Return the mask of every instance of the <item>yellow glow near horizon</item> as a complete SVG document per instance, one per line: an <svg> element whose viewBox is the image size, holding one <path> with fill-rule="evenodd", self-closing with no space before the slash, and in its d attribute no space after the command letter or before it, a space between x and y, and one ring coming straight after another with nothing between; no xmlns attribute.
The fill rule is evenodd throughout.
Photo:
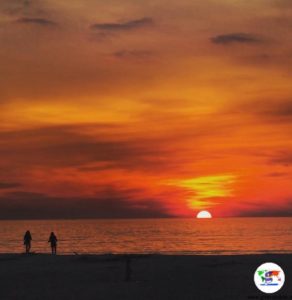
<svg viewBox="0 0 292 300"><path fill-rule="evenodd" d="M232 175L222 174L223 175L218 175L202 177L192 178L193 179L177 180L171 181L169 184L184 188L189 191L195 193L189 196L188 201L189 207L194 209L207 207L217 204L210 201L210 199L226 197L231 197L233 194L232 184L236 181L236 176Z"/></svg>

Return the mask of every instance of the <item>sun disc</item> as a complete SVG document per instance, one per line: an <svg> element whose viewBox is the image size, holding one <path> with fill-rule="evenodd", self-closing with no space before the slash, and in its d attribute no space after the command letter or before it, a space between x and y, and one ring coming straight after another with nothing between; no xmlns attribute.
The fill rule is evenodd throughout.
<svg viewBox="0 0 292 300"><path fill-rule="evenodd" d="M201 211L197 214L197 218L203 219L208 218L208 219L213 217L212 216L208 211Z"/></svg>

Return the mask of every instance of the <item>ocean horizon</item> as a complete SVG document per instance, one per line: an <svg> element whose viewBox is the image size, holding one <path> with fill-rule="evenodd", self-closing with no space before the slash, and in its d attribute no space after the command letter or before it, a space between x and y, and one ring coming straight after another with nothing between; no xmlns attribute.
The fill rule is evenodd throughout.
<svg viewBox="0 0 292 300"><path fill-rule="evenodd" d="M286 217L243 217L229 218L197 219L173 218L151 219L77 219L71 220L67 219L49 220L0 220L0 253L24 253L23 236L25 231L30 230L32 234L32 252L39 253L50 253L50 248L48 242L50 232L54 231L58 238L58 254L71 254L154 254L201 255L231 255L277 253L292 253L292 242L291 238L292 226L292 218Z"/></svg>

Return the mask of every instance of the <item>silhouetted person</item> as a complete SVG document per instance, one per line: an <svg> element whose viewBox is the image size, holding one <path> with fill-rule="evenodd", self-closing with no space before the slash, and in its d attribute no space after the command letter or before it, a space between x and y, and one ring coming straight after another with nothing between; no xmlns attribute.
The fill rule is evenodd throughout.
<svg viewBox="0 0 292 300"><path fill-rule="evenodd" d="M30 231L29 230L27 231L26 232L24 236L24 242L26 253L29 253L31 248L31 244L32 238Z"/></svg>
<svg viewBox="0 0 292 300"><path fill-rule="evenodd" d="M48 242L51 244L52 254L56 254L57 252L57 238L55 234L53 233L55 232L51 232Z"/></svg>

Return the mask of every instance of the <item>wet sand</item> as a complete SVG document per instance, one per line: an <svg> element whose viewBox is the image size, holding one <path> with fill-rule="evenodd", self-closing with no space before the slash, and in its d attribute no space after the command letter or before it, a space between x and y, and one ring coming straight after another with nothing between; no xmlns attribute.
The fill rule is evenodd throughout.
<svg viewBox="0 0 292 300"><path fill-rule="evenodd" d="M41 300L52 299L69 300L103 299L164 300L173 300L196 299L209 300L224 299L228 300L247 299L292 299L292 255L257 255L235 256L186 256L164 255L81 255L53 256L45 254L18 255L10 254L2 254L0 258L0 299L6 300L15 299L24 300L28 299L32 300L36 299ZM253 274L257 267L263 262L274 262L278 264L284 269L286 276L285 286L278 293L268 296L258 291L253 282Z"/></svg>

